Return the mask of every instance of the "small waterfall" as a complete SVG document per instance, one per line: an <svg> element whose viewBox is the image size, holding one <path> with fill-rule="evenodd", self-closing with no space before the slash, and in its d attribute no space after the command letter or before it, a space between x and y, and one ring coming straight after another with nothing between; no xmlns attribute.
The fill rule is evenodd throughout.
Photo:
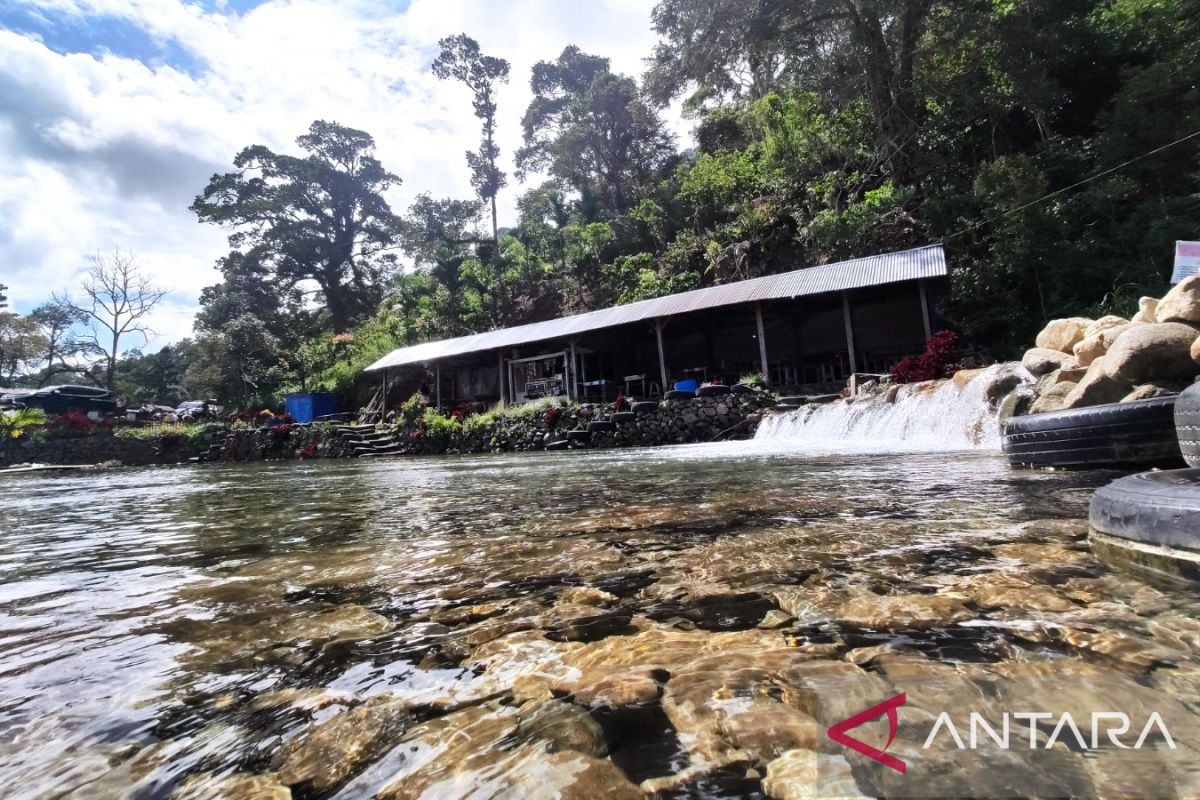
<svg viewBox="0 0 1200 800"><path fill-rule="evenodd" d="M885 393L838 401L768 416L757 429L755 440L760 443L830 452L923 452L974 450L1000 450L1001 440L998 418L1000 400L1015 388L1033 383L1033 377L1018 364L999 364L988 368L963 386L949 380L898 386L890 403Z"/></svg>

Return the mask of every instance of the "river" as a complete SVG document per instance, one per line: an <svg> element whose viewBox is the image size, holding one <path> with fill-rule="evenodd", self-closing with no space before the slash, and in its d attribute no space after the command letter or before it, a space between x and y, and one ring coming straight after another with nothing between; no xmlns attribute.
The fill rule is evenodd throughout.
<svg viewBox="0 0 1200 800"><path fill-rule="evenodd" d="M554 796L629 796L633 786L661 797L765 797L764 765L797 745L788 731L724 700L764 697L790 710L783 658L828 662L892 677L893 664L981 665L1057 659L1060 664L1110 664L1146 683L1193 664L1195 596L1156 589L1105 568L1088 551L1085 516L1090 492L1112 474L1015 471L989 453L807 455L748 442L632 451L222 465L7 477L0 489L0 794L7 797L287 797L383 797ZM753 689L758 668L773 691Z"/></svg>

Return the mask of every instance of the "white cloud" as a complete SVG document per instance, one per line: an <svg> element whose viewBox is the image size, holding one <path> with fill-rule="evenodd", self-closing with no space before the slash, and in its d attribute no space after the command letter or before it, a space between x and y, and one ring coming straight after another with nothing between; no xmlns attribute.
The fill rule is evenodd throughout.
<svg viewBox="0 0 1200 800"><path fill-rule="evenodd" d="M110 54L55 53L35 37L0 30L0 142L0 282L10 284L10 299L23 311L71 283L93 252L117 247L132 251L176 301L155 317L160 344L187 334L199 290L217 279L212 262L225 251L224 232L198 224L187 207L212 172L228 169L236 152L252 142L287 150L313 119L331 119L372 133L383 164L404 180L388 199L400 210L419 192L467 198L471 193L463 153L477 146L478 129L465 88L438 80L427 71L439 38L464 31L478 39L484 51L512 62L512 79L500 94L500 142L507 162L520 143L520 118L529 100L528 76L535 61L555 58L568 43L610 58L617 71L640 75L655 38L648 22L651 3L631 0L567 3L556 0L414 0L404 11L381 13L379 3L362 0L274 0L241 15L209 12L179 0L23 0L46 19L86 20L97 15L115 17L204 64L193 73ZM501 212L502 223L513 221L515 199L521 188L511 176ZM671 123L683 135L687 128L675 113Z"/></svg>

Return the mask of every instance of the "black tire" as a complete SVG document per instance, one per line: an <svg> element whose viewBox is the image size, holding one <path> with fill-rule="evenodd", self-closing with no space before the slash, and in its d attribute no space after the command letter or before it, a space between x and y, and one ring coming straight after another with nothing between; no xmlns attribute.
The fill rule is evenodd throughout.
<svg viewBox="0 0 1200 800"><path fill-rule="evenodd" d="M639 415L643 414L652 413L658 410L660 406L659 401L640 401L632 404L631 408L632 412Z"/></svg>
<svg viewBox="0 0 1200 800"><path fill-rule="evenodd" d="M624 411L622 412L616 412L611 415L612 422L617 423L629 423L636 422L637 414L631 411Z"/></svg>
<svg viewBox="0 0 1200 800"><path fill-rule="evenodd" d="M755 393L755 388L749 384L739 383L733 385L730 389L731 393L737 395L751 395Z"/></svg>
<svg viewBox="0 0 1200 800"><path fill-rule="evenodd" d="M1179 395L1174 411L1174 417L1180 449L1187 464L1192 467L1200 467L1200 383L1195 383Z"/></svg>
<svg viewBox="0 0 1200 800"><path fill-rule="evenodd" d="M671 390L664 393L664 400L682 400L691 399L696 396L694 392L682 390Z"/></svg>
<svg viewBox="0 0 1200 800"><path fill-rule="evenodd" d="M606 420L598 420L587 423L587 430L590 432L607 432L615 429L615 425L612 421Z"/></svg>
<svg viewBox="0 0 1200 800"><path fill-rule="evenodd" d="M1018 466L1092 468L1123 466L1181 466L1183 462L1175 430L1174 411L1176 396L1171 396L1127 403L1118 403L1010 418L1004 429L1003 448L1011 464Z"/></svg>
<svg viewBox="0 0 1200 800"><path fill-rule="evenodd" d="M723 385L709 385L699 387L696 392L697 397L707 397L722 396L730 394L730 387Z"/></svg>
<svg viewBox="0 0 1200 800"><path fill-rule="evenodd" d="M573 442L589 442L591 438L591 433L589 430L581 429L567 431L567 440Z"/></svg>
<svg viewBox="0 0 1200 800"><path fill-rule="evenodd" d="M1090 506L1089 519L1092 528L1101 533L1142 543L1198 551L1200 547L1200 468L1139 473L1122 478L1096 491Z"/></svg>
<svg viewBox="0 0 1200 800"><path fill-rule="evenodd" d="M571 440L565 439L548 442L545 446L545 451L560 451L568 449Z"/></svg>

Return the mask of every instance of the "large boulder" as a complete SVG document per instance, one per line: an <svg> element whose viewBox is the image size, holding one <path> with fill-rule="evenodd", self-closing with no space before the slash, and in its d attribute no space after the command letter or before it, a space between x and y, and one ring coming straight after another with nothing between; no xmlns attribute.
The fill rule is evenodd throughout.
<svg viewBox="0 0 1200 800"><path fill-rule="evenodd" d="M1197 336L1197 330L1188 325L1174 322L1137 326L1124 331L1115 341L1102 361L1107 376L1131 386L1158 381L1190 382L1199 370L1190 353L1191 347Z"/></svg>
<svg viewBox="0 0 1200 800"><path fill-rule="evenodd" d="M1136 387L1129 394L1122 398L1120 402L1132 402L1179 394L1183 387L1177 384L1160 382L1143 384Z"/></svg>
<svg viewBox="0 0 1200 800"><path fill-rule="evenodd" d="M1131 319L1132 322L1146 323L1153 323L1157 321L1156 314L1156 310L1159 302L1158 299L1151 297L1142 297L1139 301L1139 310Z"/></svg>
<svg viewBox="0 0 1200 800"><path fill-rule="evenodd" d="M1130 328L1153 323L1153 319L1148 322L1134 321L1102 331L1099 335L1100 340L1106 352L1120 335Z"/></svg>
<svg viewBox="0 0 1200 800"><path fill-rule="evenodd" d="M1074 356L1081 367L1086 367L1099 358L1104 356L1107 350L1099 333L1088 337L1075 344L1073 351Z"/></svg>
<svg viewBox="0 0 1200 800"><path fill-rule="evenodd" d="M1156 320L1161 323L1168 322L1200 323L1200 276L1190 276L1181 281L1170 290L1158 303L1156 311Z"/></svg>
<svg viewBox="0 0 1200 800"><path fill-rule="evenodd" d="M1198 337L1191 346L1190 351L1191 358L1198 364L1200 364L1200 337Z"/></svg>
<svg viewBox="0 0 1200 800"><path fill-rule="evenodd" d="M1107 315L1097 320L1086 327L1084 333L1084 339L1097 336L1104 331L1116 327L1127 324L1129 321L1121 317L1113 315Z"/></svg>
<svg viewBox="0 0 1200 800"><path fill-rule="evenodd" d="M1055 384L1042 393L1030 408L1030 413L1034 414L1060 410L1064 405L1066 399L1078 384L1074 382L1067 381Z"/></svg>
<svg viewBox="0 0 1200 800"><path fill-rule="evenodd" d="M1066 396L1063 400L1061 408L1074 408L1117 402L1131 391L1131 384L1113 378L1105 371L1105 358L1092 363L1084 377Z"/></svg>
<svg viewBox="0 0 1200 800"><path fill-rule="evenodd" d="M1089 325L1093 324L1092 320L1080 317L1052 320L1038 335L1036 341L1036 347L1067 353L1071 353L1074 345L1085 337L1085 332Z"/></svg>
<svg viewBox="0 0 1200 800"><path fill-rule="evenodd" d="M1027 351L1022 360L1022 365L1032 374L1036 377L1061 369L1069 370L1078 368L1079 364L1074 356L1065 352L1052 349L1037 347Z"/></svg>

